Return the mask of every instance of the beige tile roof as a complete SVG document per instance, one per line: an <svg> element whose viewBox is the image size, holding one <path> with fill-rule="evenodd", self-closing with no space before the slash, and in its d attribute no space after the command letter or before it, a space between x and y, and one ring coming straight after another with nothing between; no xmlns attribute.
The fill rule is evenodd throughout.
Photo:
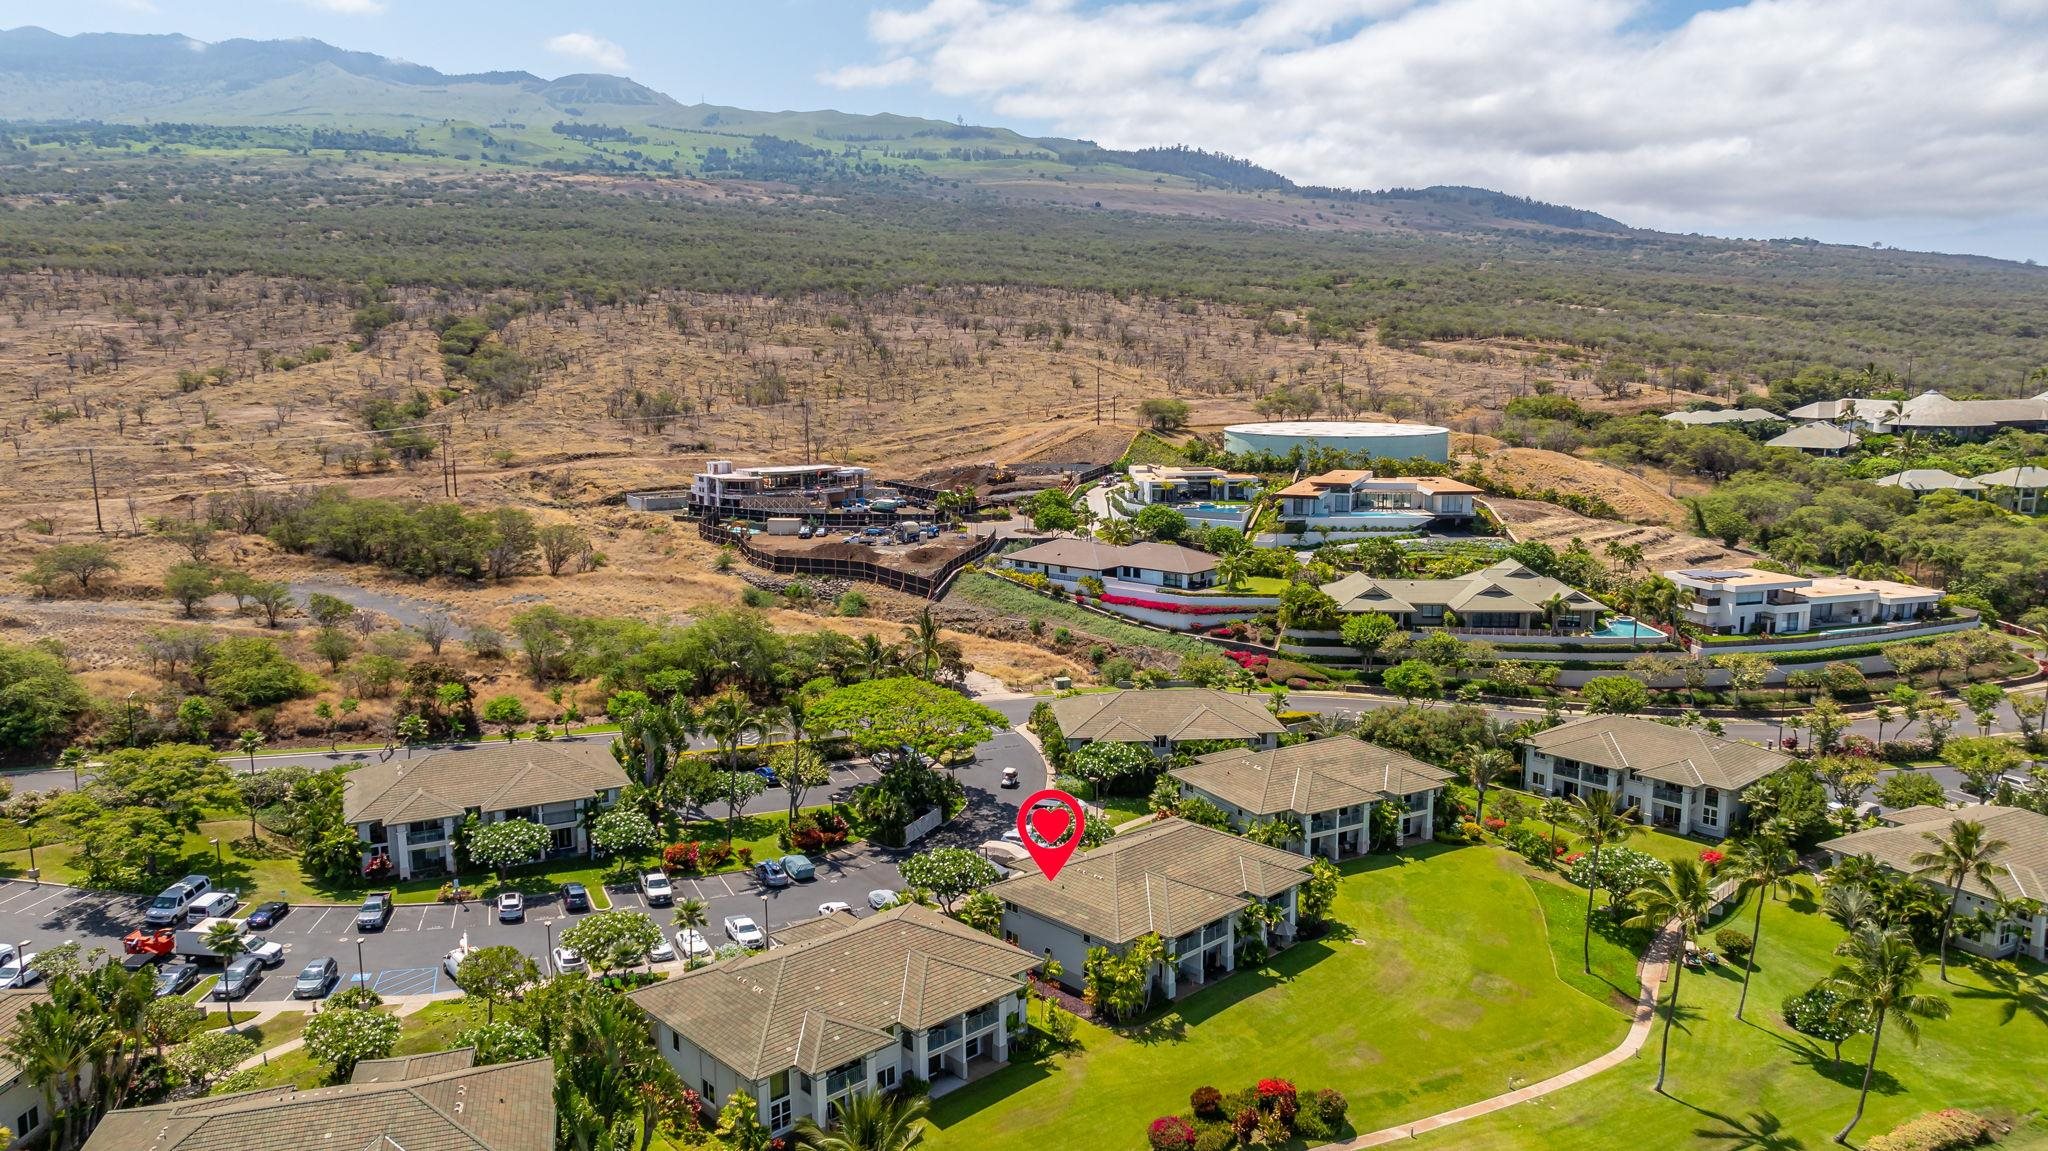
<svg viewBox="0 0 2048 1151"><path fill-rule="evenodd" d="M1975 477L1976 481L1987 487L2020 488L2035 488L2048 487L2048 468L2028 465L2004 469Z"/></svg>
<svg viewBox="0 0 2048 1151"><path fill-rule="evenodd" d="M1855 445L1860 439L1855 434L1828 424L1818 423L1799 426L1785 432L1766 442L1766 446L1793 448L1805 450L1843 450Z"/></svg>
<svg viewBox="0 0 2048 1151"><path fill-rule="evenodd" d="M447 1051L358 1062L349 1081L354 1084L399 1082L468 1069L474 1066L476 1048L468 1047Z"/></svg>
<svg viewBox="0 0 2048 1151"><path fill-rule="evenodd" d="M1152 742L1162 734L1172 741L1223 739L1254 739L1283 732L1285 727L1253 697L1206 689L1180 688L1172 689L1135 689L1066 697L1052 701L1053 712L1067 738L1112 742Z"/></svg>
<svg viewBox="0 0 2048 1151"><path fill-rule="evenodd" d="M13 1083L21 1074L21 1068L5 1054L8 1041L13 1037L22 1015L33 1004L50 1000L52 996L46 986L33 988L0 990L0 1087Z"/></svg>
<svg viewBox="0 0 2048 1151"><path fill-rule="evenodd" d="M1555 579L1541 575L1512 560L1505 560L1452 579L1376 579L1363 573L1353 573L1321 588L1337 602L1341 610L1352 612L1410 612L1423 605L1441 605L1463 614L1478 612L1541 612L1542 604L1554 595L1561 596L1568 609L1577 612L1607 610L1607 605Z"/></svg>
<svg viewBox="0 0 2048 1151"><path fill-rule="evenodd" d="M759 1080L791 1067L815 1075L897 1042L891 1027L922 1029L1016 991L1038 958L919 905L904 905L858 920L843 930L828 932L737 960L722 962L630 993L645 1011L748 1080Z"/></svg>
<svg viewBox="0 0 2048 1151"><path fill-rule="evenodd" d="M1217 566L1215 557L1203 552L1175 545L1150 542L1119 546L1090 539L1065 538L1047 541L1000 557L1007 561L1057 565L1097 572L1119 567L1131 567L1182 574L1192 574L1212 570Z"/></svg>
<svg viewBox="0 0 2048 1151"><path fill-rule="evenodd" d="M2006 845L1993 859L1995 894L2002 898L2048 899L2048 817L2022 808L1975 805L1955 810L1920 806L1891 813L1883 817L1901 825L1868 829L1822 843L1822 847L1844 856L1868 855L1897 870L1910 873L1917 870L1910 861L1920 853L1934 850L1933 837L1944 836L1955 822L1972 821L1982 824L1986 840L2003 840ZM1991 894L1972 876L1963 882L1964 891L1980 896Z"/></svg>
<svg viewBox="0 0 2048 1151"><path fill-rule="evenodd" d="M859 922L859 917L849 910L794 921L772 931L771 940L775 946L787 947L845 930Z"/></svg>
<svg viewBox="0 0 2048 1151"><path fill-rule="evenodd" d="M85 1145L85 1151L395 1151L552 1151L555 1142L554 1066L545 1058L456 1071L399 1082L357 1083L306 1090L275 1088L116 1111L106 1116Z"/></svg>
<svg viewBox="0 0 2048 1151"><path fill-rule="evenodd" d="M628 778L601 743L500 742L462 749L437 752L413 761L397 757L383 763L367 763L347 775L344 798L344 821L351 823L375 821L393 825L418 820L461 816L470 808L493 811L589 798L601 789L623 787Z"/></svg>
<svg viewBox="0 0 2048 1151"><path fill-rule="evenodd" d="M1171 776L1254 815L1313 814L1435 789L1451 779L1451 773L1400 752L1350 737L1331 737L1258 753L1243 748L1202 756L1189 766L1170 771Z"/></svg>
<svg viewBox="0 0 2048 1151"><path fill-rule="evenodd" d="M1245 908L1252 897L1273 898L1302 882L1309 862L1300 855L1175 818L1125 832L1101 846L1072 857L1054 880L1021 863L1019 873L989 889L1006 903L1103 942L1124 943L1154 931L1170 939Z"/></svg>
<svg viewBox="0 0 2048 1151"><path fill-rule="evenodd" d="M1921 468L1906 470L1879 478L1873 482L1880 486L1897 487L1916 492L1929 492L1942 490L1973 491L1981 490L1986 486L1975 480L1956 475L1939 468Z"/></svg>
<svg viewBox="0 0 2048 1151"><path fill-rule="evenodd" d="M1556 757L1616 770L1627 770L1645 778L1683 785L1740 790L1790 762L1790 756L1749 744L1720 739L1697 729L1684 728L1636 717L1617 715L1588 715L1526 738L1523 743Z"/></svg>

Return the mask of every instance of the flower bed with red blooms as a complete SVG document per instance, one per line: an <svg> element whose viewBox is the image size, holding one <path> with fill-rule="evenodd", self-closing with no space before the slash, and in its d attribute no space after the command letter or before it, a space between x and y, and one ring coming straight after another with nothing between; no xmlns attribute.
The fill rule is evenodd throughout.
<svg viewBox="0 0 2048 1151"><path fill-rule="evenodd" d="M1266 1077L1252 1086L1225 1094L1205 1085L1191 1094L1192 1113L1155 1119L1148 1132L1151 1147L1165 1151L1231 1151L1252 1146L1277 1147L1330 1141L1350 1134L1346 1121L1348 1103L1341 1093L1327 1088L1304 1097L1291 1081Z"/></svg>
<svg viewBox="0 0 2048 1151"><path fill-rule="evenodd" d="M1700 861L1709 869L1716 868L1725 861L1725 854L1719 850L1709 848L1700 850L1699 857Z"/></svg>
<svg viewBox="0 0 2048 1151"><path fill-rule="evenodd" d="M1105 593L1098 597L1099 602L1107 605L1126 606L1177 614L1193 615L1242 614L1255 609L1224 605L1183 603L1143 599L1112 593Z"/></svg>
<svg viewBox="0 0 2048 1151"><path fill-rule="evenodd" d="M1266 668L1270 662L1270 657L1264 654L1252 653L1234 650L1224 651L1224 655L1244 668L1256 671Z"/></svg>
<svg viewBox="0 0 2048 1151"><path fill-rule="evenodd" d="M1194 1146L1196 1141L1196 1131L1192 1124L1177 1116L1163 1116L1154 1120L1148 1132L1149 1145L1156 1151L1183 1151Z"/></svg>

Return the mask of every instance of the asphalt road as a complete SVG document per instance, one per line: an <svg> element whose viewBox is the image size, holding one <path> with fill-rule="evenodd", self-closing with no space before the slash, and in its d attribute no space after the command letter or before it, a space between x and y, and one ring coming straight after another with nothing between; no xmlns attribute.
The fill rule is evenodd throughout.
<svg viewBox="0 0 2048 1151"><path fill-rule="evenodd" d="M551 944L574 917L554 895L528 897L524 922L503 924L489 905L402 904L382 931L357 933L354 906L299 906L261 935L284 944L285 957L248 996L247 1003L287 1000L296 971L310 960L331 955L341 966L344 982L358 978L358 937L362 980L386 996L451 990L452 983L440 967L441 958L466 938L470 946L512 945L545 965ZM903 887L896 861L903 853L856 845L817 863L817 878L778 890L766 890L752 873L732 873L676 881L677 899L698 898L707 903L707 937L715 947L724 943L723 918L744 913L771 929L816 915L822 902L843 902L868 915L870 891ZM120 953L122 937L141 924L147 897L79 891L61 886L0 880L0 943L25 944L30 952L67 941ZM954 770L968 792L968 808L916 846L916 850L943 845L974 847L1015 824L1018 797L1044 784L1045 763L1022 735L1002 732L980 748L975 761ZM673 936L672 910L648 907L635 887L607 888L613 907L647 911ZM1023 786L1013 791L999 787L1003 767L1017 767ZM841 790L874 774L866 770L842 773L834 782ZM785 801L780 791L771 791L759 801L765 810L780 810ZM264 894L253 893L236 915L244 915Z"/></svg>

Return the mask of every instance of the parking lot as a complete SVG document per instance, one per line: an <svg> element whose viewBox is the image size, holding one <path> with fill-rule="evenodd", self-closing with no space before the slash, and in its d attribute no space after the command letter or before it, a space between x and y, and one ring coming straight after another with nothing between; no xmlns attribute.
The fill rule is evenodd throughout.
<svg viewBox="0 0 2048 1151"><path fill-rule="evenodd" d="M358 978L385 995L425 994L452 989L440 960L466 938L470 946L511 945L545 965L550 945L573 917L553 895L528 896L524 922L503 924L488 904L400 904L383 930L358 934L354 906L298 906L262 935L283 945L286 956L247 997L251 1003L288 999L296 970L312 959L331 955L341 967L344 983ZM893 853L858 844L816 862L816 878L776 890L764 889L750 871L674 880L676 899L700 898L707 906L707 938L716 946L725 943L721 923L725 916L746 914L770 929L816 915L819 904L840 901L867 915L870 890L902 888ZM0 880L0 944L25 945L30 952L67 941L120 954L122 937L140 925L147 896L90 892L21 880ZM1014 824L1018 796L1026 791L999 788L1003 767L1016 767L1028 788L1042 786L1044 763L1021 735L1005 731L979 747L976 762L953 769L968 793L968 810L916 846L974 846ZM626 885L605 890L613 907L647 912L673 935L671 908L649 908L635 887ZM240 918L267 895L255 891L235 913Z"/></svg>

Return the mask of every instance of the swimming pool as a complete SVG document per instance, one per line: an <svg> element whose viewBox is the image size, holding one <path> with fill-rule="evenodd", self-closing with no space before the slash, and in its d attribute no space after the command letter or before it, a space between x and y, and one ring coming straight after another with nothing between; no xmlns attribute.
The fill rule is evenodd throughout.
<svg viewBox="0 0 2048 1151"><path fill-rule="evenodd" d="M1642 623L1629 616L1617 616L1609 621L1598 630L1590 633L1591 636L1603 638L1645 639L1664 639L1664 633L1655 627Z"/></svg>

